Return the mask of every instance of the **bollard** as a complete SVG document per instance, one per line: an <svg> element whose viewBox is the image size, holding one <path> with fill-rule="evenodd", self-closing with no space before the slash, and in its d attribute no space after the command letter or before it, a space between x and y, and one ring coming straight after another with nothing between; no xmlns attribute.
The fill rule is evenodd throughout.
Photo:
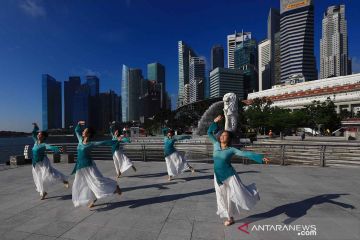
<svg viewBox="0 0 360 240"><path fill-rule="evenodd" d="M55 163L59 163L60 161L60 154L58 153L49 153L51 154L47 154L47 156L51 162Z"/></svg>
<svg viewBox="0 0 360 240"><path fill-rule="evenodd" d="M22 155L13 155L15 156L10 156L10 165L24 165L25 163L25 157Z"/></svg>
<svg viewBox="0 0 360 240"><path fill-rule="evenodd" d="M62 153L60 156L60 161L66 163L72 163L76 162L74 160L74 154L70 153Z"/></svg>

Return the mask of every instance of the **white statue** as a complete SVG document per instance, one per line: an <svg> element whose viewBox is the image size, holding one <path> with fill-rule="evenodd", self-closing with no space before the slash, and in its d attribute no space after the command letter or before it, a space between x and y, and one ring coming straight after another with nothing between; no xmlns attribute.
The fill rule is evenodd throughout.
<svg viewBox="0 0 360 240"><path fill-rule="evenodd" d="M224 107L225 125L225 130L235 132L237 128L238 111L238 107L237 98L235 93L228 93L223 96Z"/></svg>

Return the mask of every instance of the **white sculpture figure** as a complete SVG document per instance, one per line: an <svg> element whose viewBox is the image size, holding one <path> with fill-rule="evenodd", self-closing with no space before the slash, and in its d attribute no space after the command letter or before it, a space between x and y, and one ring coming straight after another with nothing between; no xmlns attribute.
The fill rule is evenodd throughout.
<svg viewBox="0 0 360 240"><path fill-rule="evenodd" d="M225 130L235 132L237 127L238 111L238 107L237 98L235 93L226 93L223 98L224 106L225 124Z"/></svg>

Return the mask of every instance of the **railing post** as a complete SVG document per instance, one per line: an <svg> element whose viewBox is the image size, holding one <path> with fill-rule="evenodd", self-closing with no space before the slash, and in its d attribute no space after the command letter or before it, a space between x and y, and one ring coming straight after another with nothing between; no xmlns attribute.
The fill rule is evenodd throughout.
<svg viewBox="0 0 360 240"><path fill-rule="evenodd" d="M146 149L145 145L142 145L142 151L143 155L142 153L143 157L143 160L145 163L146 159Z"/></svg>
<svg viewBox="0 0 360 240"><path fill-rule="evenodd" d="M320 165L321 167L325 167L326 166L325 161L325 156L326 146L324 145L323 144L320 148Z"/></svg>
<svg viewBox="0 0 360 240"><path fill-rule="evenodd" d="M285 145L281 145L281 165L285 165L285 148L286 146Z"/></svg>

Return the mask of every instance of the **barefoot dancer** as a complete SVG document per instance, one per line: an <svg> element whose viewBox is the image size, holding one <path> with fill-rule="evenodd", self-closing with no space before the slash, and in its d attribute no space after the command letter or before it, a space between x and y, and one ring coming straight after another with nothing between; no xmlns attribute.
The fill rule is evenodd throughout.
<svg viewBox="0 0 360 240"><path fill-rule="evenodd" d="M91 151L94 147L102 145L111 145L116 144L117 140L113 140L98 142L94 142L90 141L94 134L94 130L89 127L81 131L81 125L85 125L85 121L80 121L75 129L75 132L78 139L77 154L77 159L76 164L72 173L73 175L75 172L75 178L72 189L72 200L75 207L87 205L92 208L97 199L103 198L111 195L115 193L121 194L121 191L116 181L109 178L104 177L98 169L91 157Z"/></svg>
<svg viewBox="0 0 360 240"><path fill-rule="evenodd" d="M52 167L49 160L46 155L45 151L48 150L54 151L55 153L62 152L62 148L57 148L59 147L49 145L44 142L48 136L47 131L39 131L38 125L36 123L32 123L34 127L32 133L32 137L34 141L34 145L32 149L32 156L33 154L32 163L32 167L33 165L32 171L33 177L36 187L36 191L40 193L41 200L43 200L47 194L47 190L49 185L56 182L62 182L67 189L69 186L68 181L68 177L67 177L59 171Z"/></svg>
<svg viewBox="0 0 360 240"><path fill-rule="evenodd" d="M117 140L116 144L112 144L112 151L114 163L118 179L122 173L123 173L131 167L135 172L137 170L136 169L134 165L130 159L123 153L121 143L131 143L130 139L125 136L121 137L120 132L117 128L114 132L114 122L110 127L110 133L111 135L113 140Z"/></svg>
<svg viewBox="0 0 360 240"><path fill-rule="evenodd" d="M174 130L169 130L167 134L167 137L164 138L164 151L167 168L168 176L168 180L171 181L173 177L189 169L190 169L193 174L196 170L188 164L187 161L183 155L178 152L174 146L175 142L179 140L189 139L192 137L190 136L174 136Z"/></svg>
<svg viewBox="0 0 360 240"><path fill-rule="evenodd" d="M214 176L214 180L217 202L217 214L222 218L228 218L224 223L225 227L234 223L233 215L240 213L240 209L250 210L256 203L260 199L255 184L253 184L246 186L242 183L236 171L231 164L231 159L233 155L235 155L248 158L259 163L268 163L269 160L262 155L247 151L243 151L229 146L231 142L231 133L223 130L218 141L214 135L214 133L219 129L217 123L223 118L220 114L210 126L208 130L208 135L213 144Z"/></svg>

